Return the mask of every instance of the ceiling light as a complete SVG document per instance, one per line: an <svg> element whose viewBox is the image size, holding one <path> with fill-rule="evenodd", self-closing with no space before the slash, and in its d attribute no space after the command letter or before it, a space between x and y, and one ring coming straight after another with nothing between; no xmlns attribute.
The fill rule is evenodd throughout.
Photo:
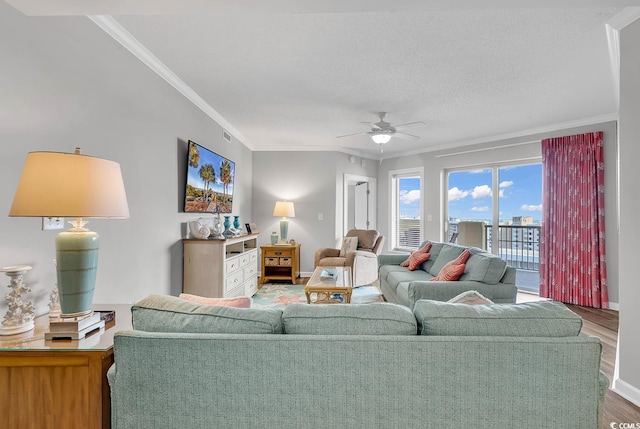
<svg viewBox="0 0 640 429"><path fill-rule="evenodd" d="M379 144L383 144L387 143L391 139L391 135L387 133L377 133L372 135L372 139L375 143Z"/></svg>

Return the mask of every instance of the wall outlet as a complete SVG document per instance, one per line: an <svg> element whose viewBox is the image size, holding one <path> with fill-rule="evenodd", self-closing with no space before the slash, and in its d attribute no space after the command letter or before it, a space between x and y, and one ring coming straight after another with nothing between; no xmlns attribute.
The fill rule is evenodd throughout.
<svg viewBox="0 0 640 429"><path fill-rule="evenodd" d="M318 219L319 221L323 221L324 217L323 213L318 213Z"/></svg>
<svg viewBox="0 0 640 429"><path fill-rule="evenodd" d="M42 220L42 230L53 230L64 229L64 218L60 217L43 217Z"/></svg>

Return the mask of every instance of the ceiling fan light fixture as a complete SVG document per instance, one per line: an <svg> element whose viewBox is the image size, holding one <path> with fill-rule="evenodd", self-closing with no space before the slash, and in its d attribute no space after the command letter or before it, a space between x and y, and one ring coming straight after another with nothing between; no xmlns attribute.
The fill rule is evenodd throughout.
<svg viewBox="0 0 640 429"><path fill-rule="evenodd" d="M373 141L377 144L385 144L389 142L391 138L391 135L387 133L376 133L371 135L371 137Z"/></svg>

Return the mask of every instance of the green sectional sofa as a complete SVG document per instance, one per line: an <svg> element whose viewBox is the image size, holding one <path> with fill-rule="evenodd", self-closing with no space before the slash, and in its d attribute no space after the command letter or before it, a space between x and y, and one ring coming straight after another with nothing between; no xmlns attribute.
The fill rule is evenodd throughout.
<svg viewBox="0 0 640 429"><path fill-rule="evenodd" d="M447 301L463 292L473 290L477 291L495 303L512 303L516 301L517 289L515 282L515 268L507 266L504 260L479 248L461 246L448 243L431 242L432 246L429 252L432 256L417 269L413 271L399 265L409 256L405 254L383 254L378 257L380 289L388 302L397 303L412 308L417 300L424 299ZM428 281L433 277L437 276L441 268L447 263L455 259L466 249L470 249L471 255L466 264L465 270L458 281ZM426 245L429 241L425 241L420 247Z"/></svg>
<svg viewBox="0 0 640 429"><path fill-rule="evenodd" d="M413 312L407 307L389 303L341 305L290 304L285 310L257 309L206 306L166 296L150 296L132 307L134 330L115 334L115 363L109 370L113 429L238 428L321 429L458 428L490 429L501 428L538 429L576 428L597 429L602 417L603 398L609 382L599 371L601 350L600 339L579 335L582 320L562 304L551 302L470 306L425 300L417 302Z"/></svg>

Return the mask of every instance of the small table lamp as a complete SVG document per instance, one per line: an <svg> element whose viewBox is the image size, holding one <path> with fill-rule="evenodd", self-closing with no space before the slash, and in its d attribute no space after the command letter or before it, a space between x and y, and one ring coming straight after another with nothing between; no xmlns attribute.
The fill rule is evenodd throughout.
<svg viewBox="0 0 640 429"><path fill-rule="evenodd" d="M280 236L282 241L287 241L288 231L288 222L287 217L295 217L295 211L293 202L282 201L278 201L275 205L273 213L273 216L282 217L282 219L280 222Z"/></svg>
<svg viewBox="0 0 640 429"><path fill-rule="evenodd" d="M62 318L82 317L92 313L92 302L96 276L99 245L99 235L87 229L82 217L111 218L129 218L129 210L119 163L80 154L80 149L76 147L75 154L52 152L29 152L27 157L9 215L20 217L71 217L76 219L71 222L73 227L56 235L56 269Z"/></svg>

